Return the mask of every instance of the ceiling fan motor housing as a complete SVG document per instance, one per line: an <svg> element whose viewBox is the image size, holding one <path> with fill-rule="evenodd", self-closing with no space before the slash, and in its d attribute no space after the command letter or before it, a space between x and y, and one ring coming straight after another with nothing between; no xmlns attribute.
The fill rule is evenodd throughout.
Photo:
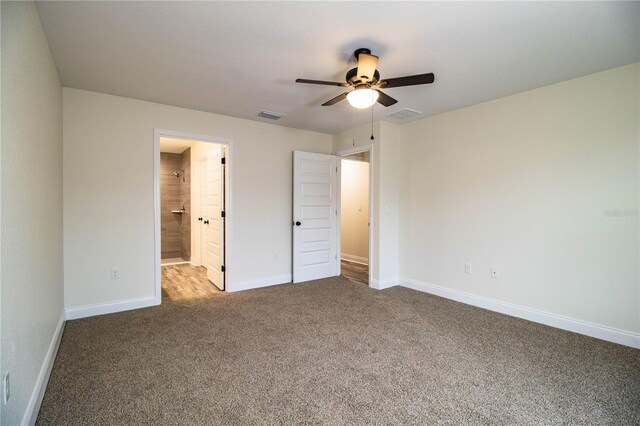
<svg viewBox="0 0 640 426"><path fill-rule="evenodd" d="M359 59L359 55L362 53L370 55L371 54L371 50L366 48L359 48L354 51L354 55L357 61Z"/></svg>
<svg viewBox="0 0 640 426"><path fill-rule="evenodd" d="M358 84L362 83L357 75L357 67L349 70L346 74L345 78L346 82L353 86L357 86ZM380 75L378 71L379 70L375 70L373 78L368 84L371 85L375 85L380 79Z"/></svg>

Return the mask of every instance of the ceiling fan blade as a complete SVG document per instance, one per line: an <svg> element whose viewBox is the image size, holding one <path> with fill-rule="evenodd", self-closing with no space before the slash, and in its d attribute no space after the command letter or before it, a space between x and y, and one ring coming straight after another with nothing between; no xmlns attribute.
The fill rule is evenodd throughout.
<svg viewBox="0 0 640 426"><path fill-rule="evenodd" d="M389 88L407 86L426 84L434 83L434 73L427 73L425 74L415 75L396 78L386 79L383 80L377 85L381 88Z"/></svg>
<svg viewBox="0 0 640 426"><path fill-rule="evenodd" d="M333 105L342 100L346 98L346 97L349 92L346 92L341 94L322 104L322 106L329 106Z"/></svg>
<svg viewBox="0 0 640 426"><path fill-rule="evenodd" d="M335 82L325 81L316 80L302 79L296 79L297 84L298 83L315 84L322 85L326 85L342 87L347 87L350 86L346 83Z"/></svg>
<svg viewBox="0 0 640 426"><path fill-rule="evenodd" d="M379 90L375 89L374 88L379 95L377 102L381 104L386 107L388 107L398 102L397 100L393 98Z"/></svg>
<svg viewBox="0 0 640 426"><path fill-rule="evenodd" d="M364 53L359 53L358 57L357 78L363 82L367 82L373 80L374 74L377 66L378 60L377 56Z"/></svg>

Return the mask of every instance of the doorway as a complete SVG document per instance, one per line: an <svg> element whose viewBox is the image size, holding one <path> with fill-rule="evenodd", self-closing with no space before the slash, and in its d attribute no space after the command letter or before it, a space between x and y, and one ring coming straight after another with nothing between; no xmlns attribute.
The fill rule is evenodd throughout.
<svg viewBox="0 0 640 426"><path fill-rule="evenodd" d="M370 190L371 186L370 177L371 173L370 166L370 150L366 150L348 154L340 157L340 255L341 275L353 282L369 285L370 245L370 215L371 197Z"/></svg>
<svg viewBox="0 0 640 426"><path fill-rule="evenodd" d="M225 290L229 272L229 257L231 213L231 140L175 132L155 130L154 142L155 152L154 172L155 178L156 254L156 303L163 303L212 296Z"/></svg>
<svg viewBox="0 0 640 426"><path fill-rule="evenodd" d="M372 184L374 149L372 144L348 149L333 155L294 151L293 156L293 249L292 274L294 283L341 275L371 287L372 282L370 265L375 265L372 246L373 225L372 217L373 195ZM341 171L343 163L347 171L347 176ZM341 246L343 237L345 241L345 250ZM341 196L343 190L347 195Z"/></svg>

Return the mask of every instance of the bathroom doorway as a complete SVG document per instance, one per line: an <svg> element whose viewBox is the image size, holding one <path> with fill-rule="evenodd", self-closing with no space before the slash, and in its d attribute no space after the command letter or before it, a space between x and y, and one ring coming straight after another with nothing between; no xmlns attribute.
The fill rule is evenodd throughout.
<svg viewBox="0 0 640 426"><path fill-rule="evenodd" d="M354 282L369 285L370 245L370 206L371 202L370 189L370 150L363 151L341 156L340 161L340 241L341 275Z"/></svg>
<svg viewBox="0 0 640 426"><path fill-rule="evenodd" d="M177 139L161 138L160 143L160 172L161 238L161 254L162 266L185 263L189 263L191 259L191 179L192 175L190 158L191 146L196 142Z"/></svg>
<svg viewBox="0 0 640 426"><path fill-rule="evenodd" d="M230 142L211 138L203 139L173 132L156 132L157 145L156 170L156 218L159 225L156 229L156 255L158 266L156 285L156 298L159 303L213 296L225 290L228 267L228 233L230 214Z"/></svg>

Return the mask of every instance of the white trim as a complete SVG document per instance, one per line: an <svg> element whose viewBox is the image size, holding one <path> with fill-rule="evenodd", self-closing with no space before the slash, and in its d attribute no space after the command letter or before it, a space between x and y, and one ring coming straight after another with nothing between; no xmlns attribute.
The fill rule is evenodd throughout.
<svg viewBox="0 0 640 426"><path fill-rule="evenodd" d="M154 296L156 305L160 305L162 300L161 291L161 256L160 185L160 137L166 137L216 143L226 145L226 158L225 203L225 234L224 255L225 277L225 290L233 281L233 174L233 140L228 138L154 128L153 148L154 162L153 178L154 182L154 229L155 289Z"/></svg>
<svg viewBox="0 0 640 426"><path fill-rule="evenodd" d="M485 309L557 328L631 347L640 349L640 334L564 316L493 299L410 279L400 279L400 285L405 287L435 295Z"/></svg>
<svg viewBox="0 0 640 426"><path fill-rule="evenodd" d="M373 144L366 144L368 145L363 145L350 148L338 151L335 155L342 157L360 153L372 150L374 146ZM370 159L371 161L371 156Z"/></svg>
<svg viewBox="0 0 640 426"><path fill-rule="evenodd" d="M336 226L335 230L336 234L336 254L341 254L341 248L342 250L341 241L341 208L342 188L341 190L342 182L342 162L340 157L332 154L335 159L337 173L336 178ZM335 275L340 277L341 273L341 262L337 261L335 268Z"/></svg>
<svg viewBox="0 0 640 426"><path fill-rule="evenodd" d="M161 304L161 287L159 292L158 290L158 283L161 283L161 234L160 230L161 222L159 205L160 207L160 140L160 131L154 128L153 162L154 166L153 171L154 213L154 300L156 304Z"/></svg>
<svg viewBox="0 0 640 426"><path fill-rule="evenodd" d="M385 289L399 285L399 280L397 279L393 279L379 280L371 278L370 279L370 283L371 281L370 287L377 290L381 290Z"/></svg>
<svg viewBox="0 0 640 426"><path fill-rule="evenodd" d="M368 265L368 260L366 257L358 256L350 254L345 253L341 253L341 260L348 261L348 262L360 264L369 266Z"/></svg>
<svg viewBox="0 0 640 426"><path fill-rule="evenodd" d="M283 284L292 283L292 274L283 274L285 275L274 276L266 278L254 280L250 280L237 283L228 286L226 290L229 292L234 292L254 289L264 287Z"/></svg>
<svg viewBox="0 0 640 426"><path fill-rule="evenodd" d="M44 359L33 390L21 423L23 426L35 424L43 398L55 360L63 333L65 321L65 314L64 310L61 314L53 335L47 352Z"/></svg>
<svg viewBox="0 0 640 426"><path fill-rule="evenodd" d="M369 144L338 151L335 155L342 157L369 151L369 240L368 249L369 249L367 265L369 265L369 287L378 289L379 281L374 279L371 272L372 268L370 262L373 262L374 242L373 236L374 234L374 228L377 229L377 224L373 221L374 191L373 179L374 161L374 144ZM340 171L339 176L338 189L338 217L341 219L341 161L338 162ZM341 220L338 221L338 236L341 237ZM338 237L338 252L341 252L341 241ZM338 276L340 273L340 264L338 264Z"/></svg>
<svg viewBox="0 0 640 426"><path fill-rule="evenodd" d="M94 316L114 313L136 309L154 306L158 305L155 297L147 297L143 298L139 298L112 302L101 304L96 304L77 307L66 309L66 316L67 320L71 320Z"/></svg>

